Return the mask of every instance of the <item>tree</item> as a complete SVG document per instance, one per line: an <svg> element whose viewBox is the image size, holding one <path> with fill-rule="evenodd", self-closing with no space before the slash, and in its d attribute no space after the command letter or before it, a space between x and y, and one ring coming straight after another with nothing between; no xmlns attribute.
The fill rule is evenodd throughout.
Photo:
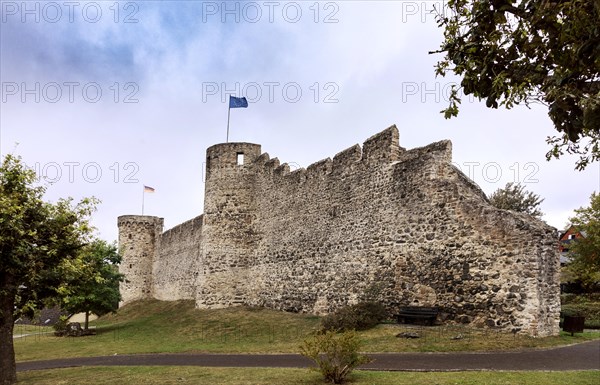
<svg viewBox="0 0 600 385"><path fill-rule="evenodd" d="M118 265L121 261L121 257L118 253L116 245L108 243L102 240L96 240L83 247L77 258L72 261L69 267L70 274L65 278L66 282L59 288L60 304L61 308L73 313L85 312L85 323L84 330L88 330L90 312L100 316L117 310L120 299L119 285L124 276L118 272Z"/></svg>
<svg viewBox="0 0 600 385"><path fill-rule="evenodd" d="M436 74L444 77L449 70L462 78L459 88L453 87L448 108L442 111L446 118L457 116L460 102L459 91L486 100L486 107L493 108L503 106L509 109L518 104L542 103L548 107L548 113L560 137L548 137L546 141L552 146L546 155L547 159L558 158L565 152L580 155L575 167L581 171L591 162L600 160L600 27L600 0L448 0L445 12L438 12L438 25L444 28L444 40L439 50L429 53L442 53L446 56L436 64Z"/></svg>
<svg viewBox="0 0 600 385"><path fill-rule="evenodd" d="M578 232L582 233L583 237L575 239L569 246L569 256L571 260L567 268L582 284L584 288L591 289L598 286L600 282L600 194L592 193L590 200L590 206L580 208L575 210L575 216L569 219Z"/></svg>
<svg viewBox="0 0 600 385"><path fill-rule="evenodd" d="M540 219L543 214L539 207L543 200L540 196L532 192L526 191L523 185L510 182L502 189L497 189L490 197L490 203L497 208L515 211L525 213Z"/></svg>
<svg viewBox="0 0 600 385"><path fill-rule="evenodd" d="M54 203L48 203L41 200L46 188L42 186L35 186L36 176L34 171L27 168L19 157L7 155L0 166L0 385L16 384L16 370L13 341L14 320L23 314L28 315L47 298L56 296L56 291L63 279L64 264L76 257L82 247L88 240L91 229L88 220L97 203L95 199L84 199L74 206L71 199L62 199Z"/></svg>

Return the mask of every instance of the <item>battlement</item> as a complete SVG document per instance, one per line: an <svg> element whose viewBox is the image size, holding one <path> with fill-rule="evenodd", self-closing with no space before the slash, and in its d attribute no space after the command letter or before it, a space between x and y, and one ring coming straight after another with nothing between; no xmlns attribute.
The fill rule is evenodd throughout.
<svg viewBox="0 0 600 385"><path fill-rule="evenodd" d="M367 164L379 164L384 162L389 163L398 160L401 152L405 150L399 146L399 132L396 126L392 125L391 127L367 139L363 144L363 161Z"/></svg>
<svg viewBox="0 0 600 385"><path fill-rule="evenodd" d="M140 225L150 227L158 226L162 229L164 223L164 219L155 216L135 215L124 215L117 218L118 227L131 225L135 224L136 225Z"/></svg>
<svg viewBox="0 0 600 385"><path fill-rule="evenodd" d="M215 170L234 169L247 166L255 161L261 155L261 145L249 143L222 143L209 147L207 150L206 163L206 175L207 179L210 178Z"/></svg>
<svg viewBox="0 0 600 385"><path fill-rule="evenodd" d="M330 157L325 159L321 160L312 164L307 167L306 171L306 175L308 180L315 179L324 179L324 177L331 173L332 167L332 161Z"/></svg>
<svg viewBox="0 0 600 385"><path fill-rule="evenodd" d="M311 181L323 181L331 177L336 179L361 170L372 169L405 162L410 163L416 160L420 163L451 163L452 157L452 143L447 140L438 142L422 147L407 150L399 145L399 135L397 127L393 125L387 129L367 139L362 146L356 144L337 153L333 158L326 158L311 164L305 168L301 168L290 171L288 163L281 163L278 158L270 158L269 153L263 153L255 159L252 165L258 173L275 178L273 182L286 184L293 183L301 184ZM418 171L418 168L407 166L403 169L407 172Z"/></svg>
<svg viewBox="0 0 600 385"><path fill-rule="evenodd" d="M399 134L397 126L393 125L388 128L364 141L363 145L356 144L336 154L333 158L326 158L311 164L307 167L290 171L288 163L281 163L277 157L273 158L267 153L261 153L261 145L249 143L225 143L212 146L207 149L206 171L209 176L213 170L222 170L245 166L251 167L256 172L276 178L282 183L303 183L314 180L324 180L332 174L336 177L354 172L358 169L373 168L394 164L400 162L408 162L418 159L427 162L435 162L450 163L452 158L452 145L450 141L442 141L418 148L407 150L399 145ZM243 164L239 164L239 155L243 155Z"/></svg>
<svg viewBox="0 0 600 385"><path fill-rule="evenodd" d="M290 172L288 179L293 183L300 184L305 182L307 177L307 170L303 168L299 168Z"/></svg>
<svg viewBox="0 0 600 385"><path fill-rule="evenodd" d="M335 155L333 159L332 170L333 172L342 174L354 170L357 165L362 159L362 150L360 145L356 144L348 149L342 151Z"/></svg>
<svg viewBox="0 0 600 385"><path fill-rule="evenodd" d="M280 165L274 170L274 174L280 176L285 176L289 174L290 172L289 164L285 163Z"/></svg>
<svg viewBox="0 0 600 385"><path fill-rule="evenodd" d="M273 173L275 169L279 167L280 166L280 162L278 158L274 158L266 161L263 165L263 169L269 173Z"/></svg>

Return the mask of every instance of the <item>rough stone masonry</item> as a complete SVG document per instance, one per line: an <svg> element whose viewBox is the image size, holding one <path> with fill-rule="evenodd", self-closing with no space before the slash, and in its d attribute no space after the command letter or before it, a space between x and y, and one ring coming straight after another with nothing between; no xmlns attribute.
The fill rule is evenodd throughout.
<svg viewBox="0 0 600 385"><path fill-rule="evenodd" d="M399 147L399 131L393 126L363 142L308 167L290 172L288 165L261 152L261 145L246 143L217 144L207 149L204 214L163 232L163 218L148 216L122 216L118 218L119 238L123 259L120 269L127 277L121 288L124 303L145 298L165 300L194 299L198 308L217 308L241 305L261 306L288 311L321 314L367 299L376 299L386 305L391 313L406 305L438 306L441 310L440 321L494 328L537 336L556 335L559 330L559 259L554 228L530 216L493 207L479 187L451 164L451 142L443 141L410 150Z"/></svg>

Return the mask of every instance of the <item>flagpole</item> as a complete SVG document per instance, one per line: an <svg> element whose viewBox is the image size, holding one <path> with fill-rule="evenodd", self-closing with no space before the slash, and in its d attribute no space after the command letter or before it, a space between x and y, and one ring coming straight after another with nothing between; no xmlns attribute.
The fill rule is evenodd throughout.
<svg viewBox="0 0 600 385"><path fill-rule="evenodd" d="M145 190L145 186L143 186L143 190L142 205L142 215L144 215L144 204Z"/></svg>
<svg viewBox="0 0 600 385"><path fill-rule="evenodd" d="M228 143L229 130L230 114L230 109L231 103L230 105L231 101L229 104L228 111L228 115L227 128L227 132L226 143Z"/></svg>

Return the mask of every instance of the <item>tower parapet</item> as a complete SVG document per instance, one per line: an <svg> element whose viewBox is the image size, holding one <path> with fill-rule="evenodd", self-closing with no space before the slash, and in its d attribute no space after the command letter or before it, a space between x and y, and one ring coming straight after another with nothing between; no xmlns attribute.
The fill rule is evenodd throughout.
<svg viewBox="0 0 600 385"><path fill-rule="evenodd" d="M119 239L119 249L123 260L119 267L120 273L125 275L125 280L120 284L121 300L121 305L135 300L153 298L153 263L156 251L159 245L164 223L163 218L151 216L126 215L118 217Z"/></svg>

